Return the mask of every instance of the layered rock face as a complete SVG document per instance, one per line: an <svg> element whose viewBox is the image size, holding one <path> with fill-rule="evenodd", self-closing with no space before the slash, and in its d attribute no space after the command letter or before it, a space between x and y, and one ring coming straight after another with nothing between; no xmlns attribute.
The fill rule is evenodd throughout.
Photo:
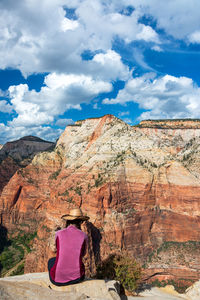
<svg viewBox="0 0 200 300"><path fill-rule="evenodd" d="M140 128L148 128L146 127L153 128L163 128L170 129L168 128L175 129L199 129L200 127L200 119L176 119L172 120L147 120L141 121L139 125L137 126Z"/></svg>
<svg viewBox="0 0 200 300"><path fill-rule="evenodd" d="M27 256L25 268L25 272L39 272L47 270L47 259L53 255L51 248L51 239L58 227L62 226L60 217L69 212L70 208L78 206L91 217L83 229L89 234L89 248L85 263L88 274L95 273L95 265L110 254L126 249L140 261L144 268L144 279L152 281L156 278L193 281L200 277L199 249L200 227L200 127L187 129L155 128L146 128L132 127L111 115L107 115L98 119L88 119L67 127L58 141L55 150L38 154L26 168L18 170L3 189L0 200L0 209L2 224L12 233L20 229L31 230L37 230L37 237L34 241L34 251Z"/></svg>
<svg viewBox="0 0 200 300"><path fill-rule="evenodd" d="M31 136L27 136L12 142L7 142L4 146L0 145L0 195L3 188L8 182L13 175L20 167L24 167L28 165L31 161L35 154L41 151L50 150L56 145L54 143L43 140L37 137Z"/></svg>

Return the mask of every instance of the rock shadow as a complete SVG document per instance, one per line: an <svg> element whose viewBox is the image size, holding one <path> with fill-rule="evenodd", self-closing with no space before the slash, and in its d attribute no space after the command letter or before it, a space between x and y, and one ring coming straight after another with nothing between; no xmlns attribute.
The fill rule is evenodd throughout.
<svg viewBox="0 0 200 300"><path fill-rule="evenodd" d="M11 243L10 242L8 239L7 232L8 234L7 228L1 225L0 226L0 254L1 254L6 246L10 246ZM1 263L1 260L0 263L0 274L1 272L1 271L3 267Z"/></svg>
<svg viewBox="0 0 200 300"><path fill-rule="evenodd" d="M1 225L0 226L0 255L4 249L4 247L9 246L11 244L9 240L8 239L7 233L8 234L7 228Z"/></svg>
<svg viewBox="0 0 200 300"><path fill-rule="evenodd" d="M101 260L100 249L100 244L102 237L102 236L98 228L94 226L91 222L87 222L86 224L87 228L87 231L90 233L92 242L92 250L94 255L95 265L97 266Z"/></svg>

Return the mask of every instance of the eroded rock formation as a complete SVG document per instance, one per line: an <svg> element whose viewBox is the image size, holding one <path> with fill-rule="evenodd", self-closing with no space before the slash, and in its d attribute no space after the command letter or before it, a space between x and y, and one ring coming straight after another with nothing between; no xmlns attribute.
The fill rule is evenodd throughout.
<svg viewBox="0 0 200 300"><path fill-rule="evenodd" d="M58 141L54 151L41 153L35 156L31 163L23 169L19 169L4 188L0 200L0 212L3 224L12 234L19 229L37 231L37 237L34 241L34 251L27 256L25 268L25 272L41 272L46 270L48 258L53 255L50 246L52 236L57 228L61 226L61 215L67 213L73 206L78 206L90 216L90 220L83 229L88 233L90 242L86 262L87 273L94 273L97 262L106 258L109 254L126 249L140 261L144 268L144 278L151 281L157 279L171 279L176 280L187 279L189 283L200 278L199 248L200 228L200 126L193 127L185 125L184 129L171 129L169 121L166 128L132 127L113 116L107 115L101 118L79 121L67 127ZM187 247L188 240L192 243L192 247ZM164 251L167 244L170 251Z"/></svg>

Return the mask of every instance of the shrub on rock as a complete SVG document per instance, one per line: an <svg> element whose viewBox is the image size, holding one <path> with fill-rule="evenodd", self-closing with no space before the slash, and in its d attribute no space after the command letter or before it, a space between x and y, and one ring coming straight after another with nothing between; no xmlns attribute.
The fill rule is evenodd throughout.
<svg viewBox="0 0 200 300"><path fill-rule="evenodd" d="M139 283L141 278L141 268L137 261L126 252L122 252L124 253L116 254L112 254L105 260L98 265L96 274L97 278L102 279L112 279L117 280L122 284L123 288L131 292L134 292L138 286Z"/></svg>

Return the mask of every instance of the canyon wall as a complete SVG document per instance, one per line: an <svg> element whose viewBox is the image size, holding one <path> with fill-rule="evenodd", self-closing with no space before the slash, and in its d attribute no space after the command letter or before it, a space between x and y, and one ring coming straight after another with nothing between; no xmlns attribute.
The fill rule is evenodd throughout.
<svg viewBox="0 0 200 300"><path fill-rule="evenodd" d="M47 270L47 260L54 255L51 246L55 231L63 225L60 217L69 212L70 208L78 206L91 218L84 226L83 230L88 233L89 239L88 253L85 262L87 274L95 273L96 264L110 254L126 250L142 264L144 271L144 279L149 281L166 279L181 280L191 282L200 278L200 157L200 126L192 127L185 122L183 128L172 129L168 120L167 128L155 128L152 123L141 127L132 127L110 114L100 118L78 121L73 125L67 126L57 143L56 148L50 152L43 152L36 155L30 164L24 168L18 169L3 189L0 200L0 212L2 225L8 229L9 234L15 235L20 230L38 232L33 244L34 250L26 257L25 272L41 272Z"/></svg>

